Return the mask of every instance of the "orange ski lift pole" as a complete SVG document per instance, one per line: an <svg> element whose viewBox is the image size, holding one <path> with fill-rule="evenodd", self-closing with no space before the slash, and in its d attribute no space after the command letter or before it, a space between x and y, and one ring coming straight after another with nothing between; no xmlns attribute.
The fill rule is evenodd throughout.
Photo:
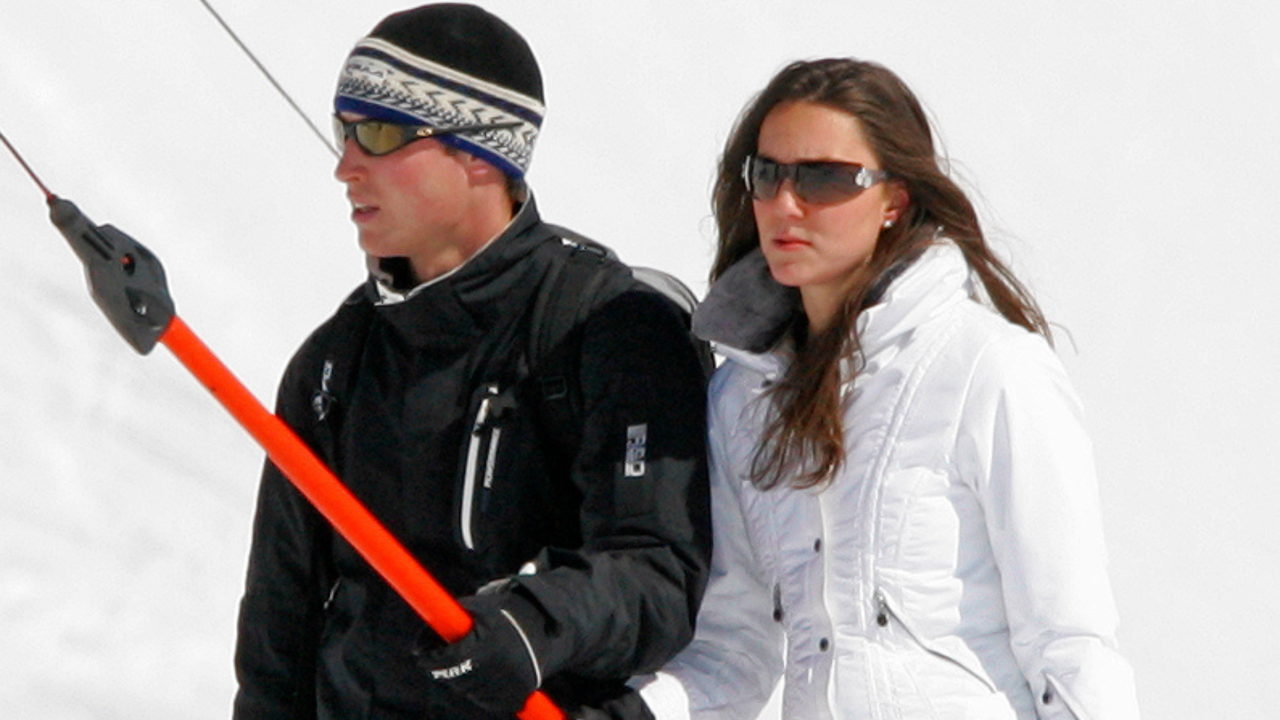
<svg viewBox="0 0 1280 720"><path fill-rule="evenodd" d="M111 225L96 226L71 202L51 194L2 133L2 140L46 195L53 224L60 230L84 265L92 298L125 340L141 354L148 354L157 342L164 343L191 373L197 378L265 450L269 458L339 532L442 638L453 643L469 632L473 621L467 612L378 521L281 419L266 409L175 313L160 260L134 239ZM564 720L565 715L544 693L535 690L517 716L527 720Z"/></svg>

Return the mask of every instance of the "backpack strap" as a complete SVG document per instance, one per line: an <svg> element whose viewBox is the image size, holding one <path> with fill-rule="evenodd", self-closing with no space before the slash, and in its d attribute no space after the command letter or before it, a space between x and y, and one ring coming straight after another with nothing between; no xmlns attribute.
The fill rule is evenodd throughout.
<svg viewBox="0 0 1280 720"><path fill-rule="evenodd" d="M536 384L540 431L564 461L572 460L580 443L583 408L579 378L579 345L572 335L597 307L634 285L634 279L609 248L566 228L547 225L556 239L538 247L548 269L541 283L531 311L529 335L521 376Z"/></svg>
<svg viewBox="0 0 1280 720"><path fill-rule="evenodd" d="M631 283L615 253L607 247L563 227L548 225L548 229L561 240L559 245L548 243L539 248L549 263L547 274L541 285L532 310L527 358L531 374L537 374L544 361L595 308Z"/></svg>
<svg viewBox="0 0 1280 720"><path fill-rule="evenodd" d="M583 406L580 383L580 345L573 334L595 310L623 292L632 289L642 289L663 295L683 313L687 330L698 299L678 278L659 270L626 265L606 246L564 227L547 224L547 228L560 241L546 243L539 248L548 264L548 270L535 299L532 311L524 377L532 377L538 384L541 430L565 459L572 459L581 439ZM709 343L689 335L694 346L706 377L714 370L714 360Z"/></svg>

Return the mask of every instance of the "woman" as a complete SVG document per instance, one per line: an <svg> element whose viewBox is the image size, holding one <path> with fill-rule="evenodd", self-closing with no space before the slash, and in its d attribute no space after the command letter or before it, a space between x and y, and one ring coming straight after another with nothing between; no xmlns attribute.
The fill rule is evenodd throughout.
<svg viewBox="0 0 1280 720"><path fill-rule="evenodd" d="M695 717L752 718L765 704L779 675L785 675L784 718L1137 718L1131 668L1115 649L1116 614L1107 577L1095 475L1076 397L1050 347L1047 324L1029 294L988 248L971 202L939 168L926 115L908 88L883 66L851 60L823 60L787 66L744 111L722 157L713 200L721 236L710 291L694 323L728 357L712 382L710 408L715 544L712 573L693 643L645 693L659 718L666 716L674 675Z"/></svg>

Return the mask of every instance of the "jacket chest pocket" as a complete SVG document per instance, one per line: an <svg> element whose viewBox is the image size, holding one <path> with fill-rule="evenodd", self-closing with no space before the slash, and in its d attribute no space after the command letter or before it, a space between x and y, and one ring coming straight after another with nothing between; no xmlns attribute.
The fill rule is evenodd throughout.
<svg viewBox="0 0 1280 720"><path fill-rule="evenodd" d="M567 470L562 471L547 454L528 385L505 386L490 381L476 388L462 428L453 507L454 540L480 573L511 573L545 546L580 542L577 519L582 499Z"/></svg>

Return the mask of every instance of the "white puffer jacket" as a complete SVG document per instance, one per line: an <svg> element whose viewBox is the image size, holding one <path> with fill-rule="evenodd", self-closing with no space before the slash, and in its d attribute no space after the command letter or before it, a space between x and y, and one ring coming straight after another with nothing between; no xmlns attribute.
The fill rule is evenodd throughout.
<svg viewBox="0 0 1280 720"><path fill-rule="evenodd" d="M711 578L692 645L642 691L658 718L753 718L767 701L778 677L785 674L784 719L932 718L1137 720L1138 714L1131 668L1115 649L1117 617L1108 580L1093 460L1076 396L1049 345L975 301L968 265L955 245L941 240L893 282L880 302L858 318L866 366L846 390L845 438L848 457L833 483L821 490L757 490L746 480L766 412L761 394L789 361L785 351L756 355L721 347L728 359L713 378L710 412L715 543Z"/></svg>

